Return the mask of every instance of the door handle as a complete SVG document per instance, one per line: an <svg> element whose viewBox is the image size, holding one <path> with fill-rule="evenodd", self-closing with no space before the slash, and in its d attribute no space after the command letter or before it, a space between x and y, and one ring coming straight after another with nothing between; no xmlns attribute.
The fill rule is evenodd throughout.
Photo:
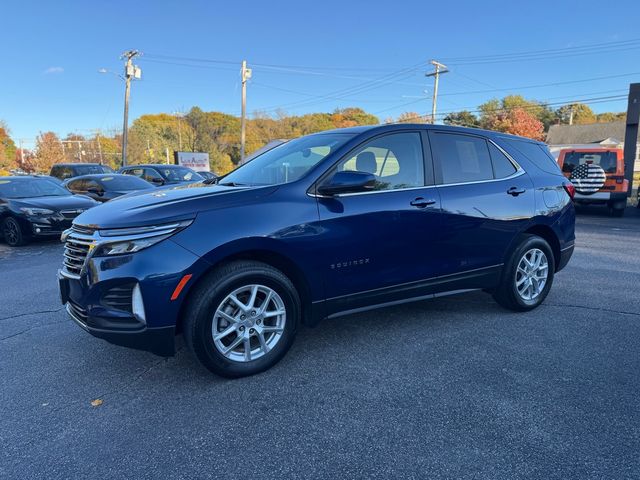
<svg viewBox="0 0 640 480"><path fill-rule="evenodd" d="M436 204L436 200L430 199L426 199L422 197L417 197L417 198L411 201L410 204L411 205L419 208L423 208Z"/></svg>
<svg viewBox="0 0 640 480"><path fill-rule="evenodd" d="M507 192L508 194L513 196L515 197L521 194L525 193L526 190L524 188L516 187L512 187L507 190Z"/></svg>

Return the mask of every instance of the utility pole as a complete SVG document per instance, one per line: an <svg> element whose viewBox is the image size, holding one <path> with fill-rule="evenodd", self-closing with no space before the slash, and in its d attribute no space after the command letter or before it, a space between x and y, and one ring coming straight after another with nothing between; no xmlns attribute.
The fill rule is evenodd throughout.
<svg viewBox="0 0 640 480"><path fill-rule="evenodd" d="M24 167L24 157L23 140L19 138L20 159L20 168L23 169Z"/></svg>
<svg viewBox="0 0 640 480"><path fill-rule="evenodd" d="M570 107L570 114L569 121L569 125L573 125L574 111L574 107L572 104Z"/></svg>
<svg viewBox="0 0 640 480"><path fill-rule="evenodd" d="M252 70L247 68L247 64L246 60L243 60L241 69L242 91L241 119L241 141L240 162L242 163L245 157L246 129L246 86L247 80L251 78Z"/></svg>
<svg viewBox="0 0 640 480"><path fill-rule="evenodd" d="M127 153L128 127L128 111L129 107L130 85L132 77L138 79L142 76L139 67L133 65L132 60L141 53L136 50L129 50L122 54L121 58L126 59L124 79L125 79L125 97L124 110L123 129L122 152L122 166L127 166Z"/></svg>
<svg viewBox="0 0 640 480"><path fill-rule="evenodd" d="M98 129L96 132L96 140L98 148L99 156L99 162L102 166L103 162L103 156L101 148L100 137L100 132Z"/></svg>
<svg viewBox="0 0 640 480"><path fill-rule="evenodd" d="M432 102L432 106L431 123L435 125L436 117L437 97L438 93L439 75L449 72L448 67L445 65L434 60L429 61L435 68L434 72L428 73L424 76L429 77L434 77L434 86Z"/></svg>

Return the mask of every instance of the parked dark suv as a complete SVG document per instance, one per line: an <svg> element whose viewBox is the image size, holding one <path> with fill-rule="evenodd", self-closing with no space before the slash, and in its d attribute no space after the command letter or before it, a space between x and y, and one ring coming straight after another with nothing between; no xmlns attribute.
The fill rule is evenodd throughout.
<svg viewBox="0 0 640 480"><path fill-rule="evenodd" d="M119 169L118 173L136 176L145 180L148 182L157 186L168 185L174 185L198 182L201 182L205 179L193 170L189 168L177 165L149 164L143 165L135 165L123 167Z"/></svg>
<svg viewBox="0 0 640 480"><path fill-rule="evenodd" d="M219 375L234 377L260 372L275 364L289 350L300 323L312 325L321 319L430 297L445 292L483 288L508 310L523 311L537 307L548 294L555 274L567 264L574 248L575 211L571 201L572 185L565 179L543 143L483 130L440 126L403 124L335 130L299 138L266 152L221 179L218 185L193 186L134 194L83 213L66 233L65 263L59 273L61 296L71 317L88 332L116 344L148 350L161 355L174 354L174 334L182 331L188 346L205 366Z"/></svg>
<svg viewBox="0 0 640 480"><path fill-rule="evenodd" d="M62 163L53 165L50 172L50 176L54 177L60 180L64 180L82 175L109 173L114 173L112 168L106 165L94 163Z"/></svg>

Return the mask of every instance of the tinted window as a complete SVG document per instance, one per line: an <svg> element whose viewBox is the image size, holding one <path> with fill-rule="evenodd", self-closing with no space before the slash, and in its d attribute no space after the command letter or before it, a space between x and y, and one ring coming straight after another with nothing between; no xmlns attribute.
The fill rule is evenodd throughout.
<svg viewBox="0 0 640 480"><path fill-rule="evenodd" d="M24 198L50 196L68 196L72 194L69 191L50 180L33 178L23 179L4 179L0 178L0 198Z"/></svg>
<svg viewBox="0 0 640 480"><path fill-rule="evenodd" d="M556 162L549 152L547 148L542 146L542 145L524 140L510 139L503 139L503 141L514 148L540 169L549 173L559 173L559 168Z"/></svg>
<svg viewBox="0 0 640 480"><path fill-rule="evenodd" d="M487 143L484 139L465 135L442 133L434 133L432 136L434 153L440 164L443 184L460 183L493 179L493 169Z"/></svg>
<svg viewBox="0 0 640 480"><path fill-rule="evenodd" d="M162 176L152 168L144 168L144 173L142 178L148 182L152 182L153 180L162 181L164 180Z"/></svg>
<svg viewBox="0 0 640 480"><path fill-rule="evenodd" d="M56 177L62 180L73 177L74 175L72 170L70 167L62 166L54 166L51 171L51 175Z"/></svg>
<svg viewBox="0 0 640 480"><path fill-rule="evenodd" d="M513 164L504 154L504 153L491 142L488 142L489 149L491 158L493 165L495 179L504 178L514 174L517 170Z"/></svg>
<svg viewBox="0 0 640 480"><path fill-rule="evenodd" d="M384 190L417 187L424 185L424 164L421 139L419 133L410 132L387 135L377 138L361 147L356 152L340 162L337 167L338 171L345 170L360 171L375 174L377 181L377 190Z"/></svg>
<svg viewBox="0 0 640 480"><path fill-rule="evenodd" d="M152 186L147 182L139 178L132 176L115 175L111 176L102 177L100 181L105 189L111 191L125 191L138 190L152 188Z"/></svg>
<svg viewBox="0 0 640 480"><path fill-rule="evenodd" d="M203 178L194 171L189 168L183 167L156 167L157 171L159 171L161 175L169 181L186 181L186 182L190 181L194 182L203 180Z"/></svg>
<svg viewBox="0 0 640 480"><path fill-rule="evenodd" d="M138 177L142 177L144 173L144 169L142 168L132 168L134 169L129 169L124 171L123 173L129 175L137 176Z"/></svg>
<svg viewBox="0 0 640 480"><path fill-rule="evenodd" d="M594 151L592 152L567 152L564 158L562 171L570 173L578 166L584 164L591 164L598 165L607 173L615 173L617 169L617 156L616 152L606 151Z"/></svg>
<svg viewBox="0 0 640 480"><path fill-rule="evenodd" d="M85 190L86 182L87 181L79 179L81 180L72 180L68 182L67 187L70 190L74 192L83 191Z"/></svg>

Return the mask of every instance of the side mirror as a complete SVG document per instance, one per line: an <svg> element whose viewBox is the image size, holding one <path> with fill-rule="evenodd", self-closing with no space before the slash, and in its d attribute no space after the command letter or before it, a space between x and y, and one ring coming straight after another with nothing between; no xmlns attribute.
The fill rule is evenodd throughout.
<svg viewBox="0 0 640 480"><path fill-rule="evenodd" d="M151 182L156 185L160 186L165 184L165 183L164 179L154 177L154 178L151 179Z"/></svg>
<svg viewBox="0 0 640 480"><path fill-rule="evenodd" d="M338 171L328 181L318 187L317 190L321 195L332 196L338 194L371 191L375 189L376 183L376 177L371 173L356 171Z"/></svg>

